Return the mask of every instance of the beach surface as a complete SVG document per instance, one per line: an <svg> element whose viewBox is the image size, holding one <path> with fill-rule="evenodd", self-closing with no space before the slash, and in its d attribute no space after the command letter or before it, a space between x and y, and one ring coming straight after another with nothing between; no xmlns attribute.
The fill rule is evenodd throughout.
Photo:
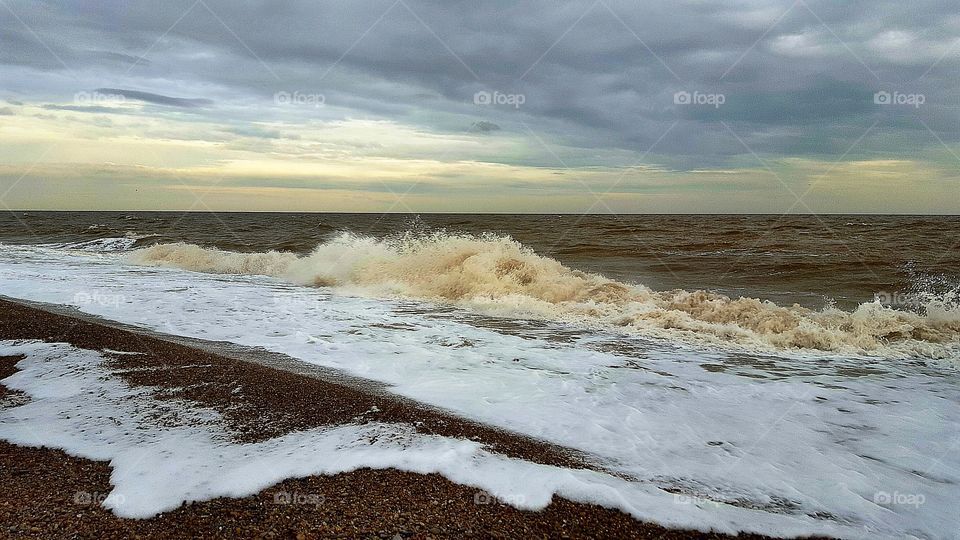
<svg viewBox="0 0 960 540"><path fill-rule="evenodd" d="M437 474L418 474L390 469L364 469L328 476L314 476L286 480L250 496L195 502L147 519L124 519L98 504L112 492L110 463L74 457L56 449L19 446L4 442L0 444L0 487L4 491L0 508L4 536L13 538L94 537L197 537L360 538L529 537L686 538L724 538L728 535L671 529L638 521L619 511L557 498L543 511L521 511L475 488L454 483ZM225 417L238 444L262 441L309 428L376 421L407 424L417 431L479 441L497 453L538 463L578 468L586 465L579 453L480 424L390 394L375 384L352 379L324 380L320 373L300 374L259 363L216 353L85 317L73 317L7 300L0 300L0 339L62 343L111 355L108 368L128 385L148 387L157 398L186 401L218 411ZM2 387L0 399L5 409L28 401L21 393ZM0 357L0 378L14 375L21 356ZM748 533L739 538L766 538Z"/></svg>

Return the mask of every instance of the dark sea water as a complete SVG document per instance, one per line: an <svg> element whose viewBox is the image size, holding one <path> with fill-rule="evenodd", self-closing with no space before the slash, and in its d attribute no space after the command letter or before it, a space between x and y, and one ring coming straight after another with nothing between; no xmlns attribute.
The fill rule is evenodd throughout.
<svg viewBox="0 0 960 540"><path fill-rule="evenodd" d="M818 308L830 302L846 309L877 297L888 304L909 304L911 296L920 291L934 294L956 288L960 278L960 216L818 216L600 215L376 214L89 212L15 212L0 214L0 242L14 244L74 243L128 237L136 248L162 243L184 242L234 251L255 252L274 250L307 254L317 245L343 231L380 238L411 232L415 234L434 232L508 235L539 254L559 260L565 265L627 282L641 283L655 289L706 289L735 297L746 296Z"/></svg>

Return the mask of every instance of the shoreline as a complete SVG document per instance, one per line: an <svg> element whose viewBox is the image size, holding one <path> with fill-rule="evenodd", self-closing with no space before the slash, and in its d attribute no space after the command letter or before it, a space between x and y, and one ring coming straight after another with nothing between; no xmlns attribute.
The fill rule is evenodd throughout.
<svg viewBox="0 0 960 540"><path fill-rule="evenodd" d="M491 499L476 488L455 484L439 475L365 469L335 475L286 480L249 497L192 503L145 520L120 519L94 502L110 493L110 464L68 456L59 450L21 447L0 441L0 485L5 492L0 517L9 537L124 537L132 535L154 538L193 536L279 537L284 538L359 537L390 538L495 537L734 538L723 534L673 529L638 521L620 511L556 498L544 511L522 511ZM0 297L0 338L65 342L79 348L99 351L108 359L106 366L129 385L156 388L157 397L181 399L217 410L225 419L236 442L258 442L295 431L323 426L373 421L411 425L419 432L474 440L503 455L549 465L601 470L579 452L485 425L391 394L385 385L310 366L277 354L160 334L72 312L66 306L49 306ZM17 358L0 358L0 378L11 375ZM10 406L10 393L0 389L0 402ZM768 538L744 533L736 538ZM112 355L111 350L142 353Z"/></svg>

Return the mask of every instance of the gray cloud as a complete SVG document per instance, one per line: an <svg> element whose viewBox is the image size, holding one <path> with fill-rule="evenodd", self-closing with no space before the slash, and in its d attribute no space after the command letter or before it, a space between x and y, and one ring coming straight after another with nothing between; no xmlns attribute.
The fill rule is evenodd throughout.
<svg viewBox="0 0 960 540"><path fill-rule="evenodd" d="M91 113L117 113L122 111L122 109L115 107L92 105L70 105L48 104L44 104L41 108L48 110L54 110Z"/></svg>
<svg viewBox="0 0 960 540"><path fill-rule="evenodd" d="M497 131L503 129L499 125L491 122L485 121L474 122L471 126L471 131L482 132L486 132Z"/></svg>
<svg viewBox="0 0 960 540"><path fill-rule="evenodd" d="M208 106L214 104L213 100L201 98L186 98L172 97L148 92L125 89L111 88L99 88L95 91L109 95L120 95L127 99L131 99L154 104L185 108L192 108Z"/></svg>
<svg viewBox="0 0 960 540"><path fill-rule="evenodd" d="M95 79L119 87L99 89L143 102L194 111L230 122L288 118L372 117L390 119L453 132L487 123L516 133L531 130L544 138L583 148L619 149L650 154L672 166L695 168L756 152L761 154L840 156L875 122L880 126L849 153L909 155L920 149L902 146L902 136L931 128L947 143L960 141L956 71L960 65L955 1L925 0L908 4L891 0L835 2L827 0L741 0L720 4L685 2L582 1L559 4L548 0L473 2L364 0L348 3L299 0L276 5L260 2L239 5L225 0L172 0L159 6L115 1L12 5L40 41L8 13L0 12L5 45L0 51L0 80L24 86L13 90L70 96ZM279 91L323 93L327 107L273 110L271 97ZM919 109L876 106L872 96L879 90L923 93L927 103ZM721 107L674 103L676 92L724 95ZM477 91L523 95L521 106L474 103ZM32 69L37 82L7 75ZM266 139L277 133L237 133ZM143 86L165 94L123 89ZM923 144L940 144L929 136Z"/></svg>

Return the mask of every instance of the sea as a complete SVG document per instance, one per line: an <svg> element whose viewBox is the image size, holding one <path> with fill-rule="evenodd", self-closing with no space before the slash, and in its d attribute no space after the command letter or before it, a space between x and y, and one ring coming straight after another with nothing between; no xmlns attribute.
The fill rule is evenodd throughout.
<svg viewBox="0 0 960 540"><path fill-rule="evenodd" d="M71 306L86 313L171 334L261 348L388 385L392 392L481 422L562 445L582 453L610 478L593 485L589 479L560 482L571 471L554 470L530 486L515 483L502 498L519 506L542 498L544 484L566 497L616 507L638 518L673 526L782 535L824 534L848 538L954 538L960 535L960 222L957 216L796 216L211 213L13 211L0 215L0 296ZM398 450L394 465L402 468L406 458Z"/></svg>

